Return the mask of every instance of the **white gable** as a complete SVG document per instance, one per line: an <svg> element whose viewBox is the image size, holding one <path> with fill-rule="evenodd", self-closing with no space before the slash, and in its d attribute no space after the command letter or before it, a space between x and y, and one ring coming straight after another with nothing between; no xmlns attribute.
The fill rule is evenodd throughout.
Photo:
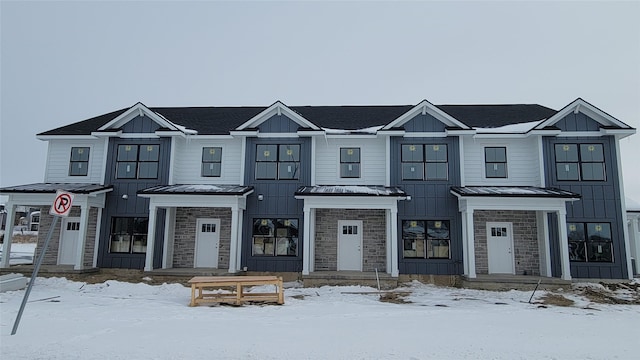
<svg viewBox="0 0 640 360"><path fill-rule="evenodd" d="M630 129L630 126L622 122L610 115L582 99L578 98L566 106L548 119L540 123L535 129L543 129L556 123L572 112L576 113L580 112L604 126L615 126L626 129Z"/></svg>
<svg viewBox="0 0 640 360"><path fill-rule="evenodd" d="M426 100L421 101L421 102L389 124L383 127L383 130L386 130L401 126L419 114L429 114L446 125L451 126L459 127L463 129L469 129L471 128L449 115Z"/></svg>
<svg viewBox="0 0 640 360"><path fill-rule="evenodd" d="M98 129L98 131L105 131L111 129L116 129L120 128L126 123L139 116L145 116L157 123L162 127L188 134L197 134L197 131L185 128L186 127L173 123L160 114L155 112L154 112L143 104L139 102L120 115Z"/></svg>
<svg viewBox="0 0 640 360"><path fill-rule="evenodd" d="M279 115L284 114L302 127L306 128L310 128L314 130L320 130L319 127L292 110L280 101L276 101L275 103L235 129L240 130L255 128L268 119L275 115Z"/></svg>

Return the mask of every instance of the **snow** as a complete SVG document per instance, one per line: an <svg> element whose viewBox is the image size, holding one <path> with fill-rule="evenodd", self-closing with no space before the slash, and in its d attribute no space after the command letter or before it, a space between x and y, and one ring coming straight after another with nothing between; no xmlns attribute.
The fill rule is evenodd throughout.
<svg viewBox="0 0 640 360"><path fill-rule="evenodd" d="M492 128L483 128L479 127L475 129L477 133L525 133L533 129L537 125L541 123L544 119L542 120L522 123L506 125L504 126Z"/></svg>
<svg viewBox="0 0 640 360"><path fill-rule="evenodd" d="M32 264L36 245L35 243L11 243L10 260L10 265L21 264ZM3 252L3 248L0 243L0 258Z"/></svg>
<svg viewBox="0 0 640 360"><path fill-rule="evenodd" d="M626 197L625 200L626 210L629 211L640 211L640 203L628 197Z"/></svg>
<svg viewBox="0 0 640 360"><path fill-rule="evenodd" d="M341 186L338 185L334 186L319 186L313 187L313 193L341 193L348 194L353 193L360 194L383 195L388 195L392 193L391 189L387 189L382 187L374 187L362 186L352 185L354 186L347 185Z"/></svg>
<svg viewBox="0 0 640 360"><path fill-rule="evenodd" d="M637 357L638 324L640 320L640 306L592 304L570 292L564 294L577 302L573 307L542 306L527 303L532 293L519 291L496 292L440 287L413 282L399 289L410 292L404 304L380 302L377 294L352 294L356 292L374 292L372 288L355 286L341 287L302 288L296 283L286 283L284 305L207 306L189 307L190 289L179 284L148 285L111 281L92 285L59 278L37 278L16 335L9 335L25 290L0 294L1 311L0 338L2 359L167 359L190 358L244 359L628 359ZM538 291L534 299L539 299L545 292Z"/></svg>
<svg viewBox="0 0 640 360"><path fill-rule="evenodd" d="M372 127L354 130L336 129L326 128L322 128L323 132L324 130L326 134L349 134L358 133L373 134L375 135L378 131L384 127L385 126L376 126Z"/></svg>
<svg viewBox="0 0 640 360"><path fill-rule="evenodd" d="M176 189L178 189L186 191L209 191L213 192L221 190L221 188L217 186L204 184L200 185L192 184L194 185L185 185L176 187Z"/></svg>

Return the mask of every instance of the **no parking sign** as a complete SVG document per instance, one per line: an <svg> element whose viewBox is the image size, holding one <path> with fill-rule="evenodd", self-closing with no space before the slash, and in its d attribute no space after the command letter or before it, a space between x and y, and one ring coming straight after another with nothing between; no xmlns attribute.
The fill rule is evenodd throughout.
<svg viewBox="0 0 640 360"><path fill-rule="evenodd" d="M55 216L67 217L69 214L71 209L74 196L72 193L66 192L62 190L58 190L55 198L49 213Z"/></svg>

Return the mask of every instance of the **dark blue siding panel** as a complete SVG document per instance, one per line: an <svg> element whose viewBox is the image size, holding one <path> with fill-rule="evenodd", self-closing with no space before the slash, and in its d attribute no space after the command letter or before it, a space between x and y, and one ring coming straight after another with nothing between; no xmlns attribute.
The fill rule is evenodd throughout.
<svg viewBox="0 0 640 360"><path fill-rule="evenodd" d="M125 124L122 128L123 133L153 133L161 127L159 124L152 120L148 117L144 116L138 116Z"/></svg>
<svg viewBox="0 0 640 360"><path fill-rule="evenodd" d="M567 222L607 222L611 223L614 263L603 263L571 262L571 273L573 277L582 278L627 278L626 251L624 241L625 216L622 212L620 193L620 185L618 177L617 158L615 147L615 139L610 136L581 138L576 137L566 138L544 137L544 149L546 181L547 186L571 191L583 195L581 200L567 204ZM556 177L555 162L555 145L564 143L589 144L603 144L606 176L606 181L558 181ZM595 121L580 113L568 115L558 126L568 131L588 131L597 130ZM558 238L557 220L553 216L553 222L550 222L550 233L552 248L552 272L554 276L560 276L561 272L559 264L560 260L559 248L557 244Z"/></svg>
<svg viewBox="0 0 640 360"><path fill-rule="evenodd" d="M461 216L458 210L457 198L450 193L450 186L460 186L459 159L459 147L457 138L392 138L391 145L391 185L403 188L407 194L412 196L412 201L399 201L398 206L398 248L402 250L402 220L446 220L450 221L451 259L447 260L437 259L404 259L401 251L399 251L398 257L399 271L403 274L420 274L453 275L462 274L462 243ZM402 180L401 173L401 144L447 144L449 172L447 180L437 181L410 181ZM415 118L422 118L425 125L427 117L442 124L428 115L421 115ZM422 127L420 131L436 131L436 127Z"/></svg>
<svg viewBox="0 0 640 360"><path fill-rule="evenodd" d="M288 117L284 115L275 115L260 124L258 128L260 132L267 133L295 133L298 129L301 126Z"/></svg>
<svg viewBox="0 0 640 360"><path fill-rule="evenodd" d="M598 131L600 127L599 123L582 113L574 114L576 113L571 113L554 125L564 131Z"/></svg>
<svg viewBox="0 0 640 360"><path fill-rule="evenodd" d="M298 200L294 198L295 191L301 186L306 186L310 185L311 163L311 143L310 138L259 139L251 138L247 140L246 157L245 184L254 186L254 193L247 197L247 209L244 217L242 237L242 267L246 266L249 271L290 272L302 272L302 256L303 250L302 235L304 230L303 215L303 200ZM258 218L291 218L299 220L299 228L298 257L264 257L252 255L252 230L253 220ZM300 144L300 177L296 180L255 180L255 174L256 144ZM263 201L258 200L258 194L263 194ZM282 132L280 127L276 132Z"/></svg>
<svg viewBox="0 0 640 360"><path fill-rule="evenodd" d="M106 202L101 224L100 243L98 251L98 266L106 268L120 268L143 269L145 260L145 254L109 254L109 239L111 228L111 218L116 217L149 217L149 199L137 197L137 191L145 188L168 183L168 178L171 141L167 138L160 139L111 139L109 143L107 160L106 177L106 183L114 185L113 191L106 194ZM116 166L117 146L122 144L141 145L149 145L156 144L160 145L158 179L116 179ZM157 215L156 239L148 239L148 242L155 241L154 262L154 267L160 267L161 263L164 237L164 210L160 210ZM128 195L128 199L121 198L124 194Z"/></svg>
<svg viewBox="0 0 640 360"><path fill-rule="evenodd" d="M444 132L446 125L428 113L424 115L420 114L405 123L404 126L405 131L410 132Z"/></svg>

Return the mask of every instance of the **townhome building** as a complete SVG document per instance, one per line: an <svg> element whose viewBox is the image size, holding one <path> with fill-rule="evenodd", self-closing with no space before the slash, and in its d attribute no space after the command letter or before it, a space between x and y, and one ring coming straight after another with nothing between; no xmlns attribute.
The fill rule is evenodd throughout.
<svg viewBox="0 0 640 360"><path fill-rule="evenodd" d="M216 270L230 273L249 272L293 273L303 277L327 273L380 271L393 278L405 275L461 276L470 279L498 274L562 278L624 279L633 277L631 246L627 229L619 141L636 130L580 98L559 110L531 104L497 105L434 105L426 100L414 105L382 106L288 106L279 101L267 107L146 107L143 103L37 134L38 139L49 142L44 182L1 188L0 194L8 196L7 208L34 206L42 207L37 253L41 251L47 233L55 222L48 210L58 189L75 194L71 214L52 230L52 242L45 256L45 264L83 271L96 268ZM1 267L9 267L11 239L4 240Z"/></svg>

